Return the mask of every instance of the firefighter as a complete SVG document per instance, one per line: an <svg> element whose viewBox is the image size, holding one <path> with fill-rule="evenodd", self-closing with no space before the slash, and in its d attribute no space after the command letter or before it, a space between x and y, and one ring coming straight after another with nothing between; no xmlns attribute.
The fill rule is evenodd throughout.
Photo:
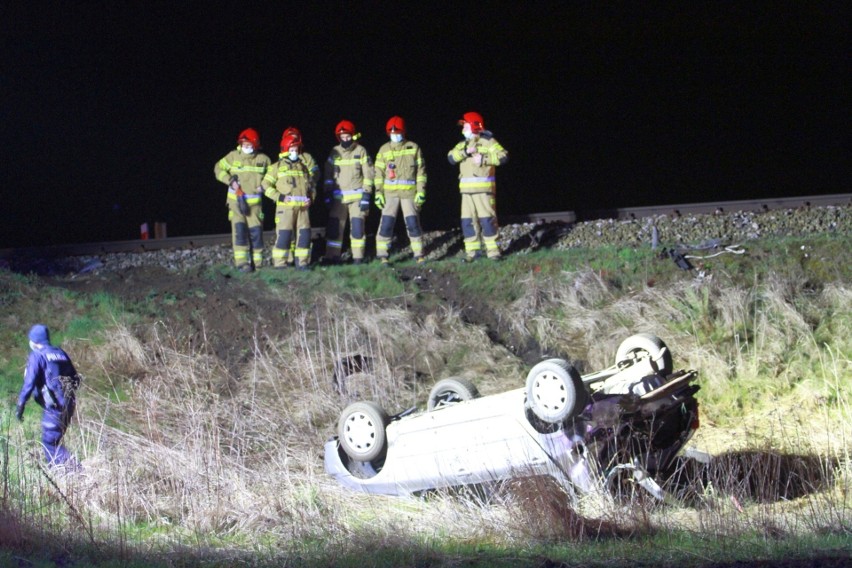
<svg viewBox="0 0 852 568"><path fill-rule="evenodd" d="M230 152L215 164L214 171L217 179L228 186L226 203L232 227L232 236L234 260L236 267L243 272L250 272L262 265L263 249L263 222L261 182L271 162L269 157L259 152L260 140L258 132L251 127L239 133L237 149Z"/></svg>
<svg viewBox="0 0 852 568"><path fill-rule="evenodd" d="M264 177L261 189L267 197L276 202L276 238L272 253L273 267L280 269L293 265L302 270L307 270L310 262L311 228L309 216L309 208L316 195L316 187L319 177L319 168L312 156L303 151L302 137L298 129L291 127L284 131L281 139L279 161L271 166ZM295 243L295 247L291 249L291 243Z"/></svg>
<svg viewBox="0 0 852 568"><path fill-rule="evenodd" d="M365 247L365 226L371 202L374 183L372 161L365 148L356 141L360 136L352 122L347 120L341 120L334 129L339 144L332 149L324 169L326 202L330 208L326 232L326 245L325 260L331 264L339 261L343 244L344 232L348 218L350 226L350 241L353 263L358 264L363 263Z"/></svg>
<svg viewBox="0 0 852 568"><path fill-rule="evenodd" d="M508 153L489 131L485 130L482 116L476 112L467 112L459 122L465 139L457 144L448 154L449 163L460 166L459 185L462 199L461 208L461 227L463 234L466 257L468 261L476 260L482 256L481 250L483 243L488 259L499 260L500 252L497 240L498 227L496 211L495 167L507 163Z"/></svg>
<svg viewBox="0 0 852 568"><path fill-rule="evenodd" d="M380 148L375 161L375 202L381 213L379 230L376 240L376 253L382 264L388 264L389 248L398 211L401 208L414 257L418 263L424 262L422 239L419 212L426 200L426 187L427 177L425 163L420 147L405 137L406 132L404 120L398 116L393 116L387 121L386 130L390 140Z"/></svg>
<svg viewBox="0 0 852 568"><path fill-rule="evenodd" d="M42 409L42 443L46 460L50 466L63 466L74 469L80 466L61 442L75 412L76 400L76 392L81 379L67 353L59 347L51 345L48 326L37 324L30 329L28 336L31 351L26 366L23 386L18 397L16 414L17 420L22 421L26 403L31 396Z"/></svg>

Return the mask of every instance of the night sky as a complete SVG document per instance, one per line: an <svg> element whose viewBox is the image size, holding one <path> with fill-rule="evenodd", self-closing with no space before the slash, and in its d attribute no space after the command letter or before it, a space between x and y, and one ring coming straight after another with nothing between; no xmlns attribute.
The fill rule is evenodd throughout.
<svg viewBox="0 0 852 568"><path fill-rule="evenodd" d="M0 247L137 238L141 222L167 221L170 236L228 232L224 186L214 179L213 164L235 146L237 133L250 125L260 132L265 153L276 159L282 130L292 124L302 129L306 150L322 163L335 143L333 128L343 117L352 120L363 134L362 142L372 154L385 142L384 123L395 113L407 119L409 137L423 148L429 172L428 197L422 216L425 230L458 224L457 168L450 167L445 154L461 137L456 122L465 111L477 110L511 157L497 172L498 214L574 210L850 192L850 184L850 10L847 3L686 3L672 11L644 11L628 3L582 9L566 3L437 3L429 10L416 3L325 2L307 7L294 3L130 3L130 8L112 2L50 3L13 1L0 8L3 68L0 77L6 162ZM266 229L272 229L270 201Z"/></svg>

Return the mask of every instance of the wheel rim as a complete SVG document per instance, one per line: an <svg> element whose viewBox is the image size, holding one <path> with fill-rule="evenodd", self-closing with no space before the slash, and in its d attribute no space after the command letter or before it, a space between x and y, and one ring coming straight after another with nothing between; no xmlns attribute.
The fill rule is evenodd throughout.
<svg viewBox="0 0 852 568"><path fill-rule="evenodd" d="M567 394L565 385L562 379L556 374L552 372L543 372L536 377L533 385L531 391L539 407L545 410L550 414L558 414L565 408L567 401Z"/></svg>
<svg viewBox="0 0 852 568"><path fill-rule="evenodd" d="M373 447L376 440L377 427L372 418L364 412L355 412L346 418L344 433L347 444L353 451L359 454L367 454Z"/></svg>

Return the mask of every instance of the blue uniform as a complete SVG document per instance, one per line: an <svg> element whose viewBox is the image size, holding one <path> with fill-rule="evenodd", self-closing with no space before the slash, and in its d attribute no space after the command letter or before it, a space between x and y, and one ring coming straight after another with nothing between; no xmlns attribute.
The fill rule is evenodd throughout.
<svg viewBox="0 0 852 568"><path fill-rule="evenodd" d="M67 353L55 346L44 345L37 349L33 349L28 358L23 387L18 398L18 409L19 417L23 412L23 408L31 396L43 408L42 425L42 441L47 461L51 465L70 465L74 463L70 454L61 441L75 411L75 389L80 379Z"/></svg>

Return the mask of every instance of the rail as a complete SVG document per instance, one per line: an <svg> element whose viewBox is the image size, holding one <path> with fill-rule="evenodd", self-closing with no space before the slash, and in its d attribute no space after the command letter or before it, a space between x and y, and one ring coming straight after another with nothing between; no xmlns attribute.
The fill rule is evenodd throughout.
<svg viewBox="0 0 852 568"><path fill-rule="evenodd" d="M505 216L500 217L502 223L545 223L552 222L575 223L578 219L589 220L605 218L626 219L642 218L660 215L708 214L737 211L763 212L771 210L807 207L843 206L852 204L852 193L799 197L678 204L643 207L620 208L590 211L580 217L573 211L552 212ZM102 254L129 252L146 252L165 249L196 248L231 243L231 234L222 234L176 237L146 240L132 240L55 245L36 247L23 247L0 249L0 258L6 258L27 256L36 257L91 256ZM313 237L324 236L324 228L314 228Z"/></svg>

